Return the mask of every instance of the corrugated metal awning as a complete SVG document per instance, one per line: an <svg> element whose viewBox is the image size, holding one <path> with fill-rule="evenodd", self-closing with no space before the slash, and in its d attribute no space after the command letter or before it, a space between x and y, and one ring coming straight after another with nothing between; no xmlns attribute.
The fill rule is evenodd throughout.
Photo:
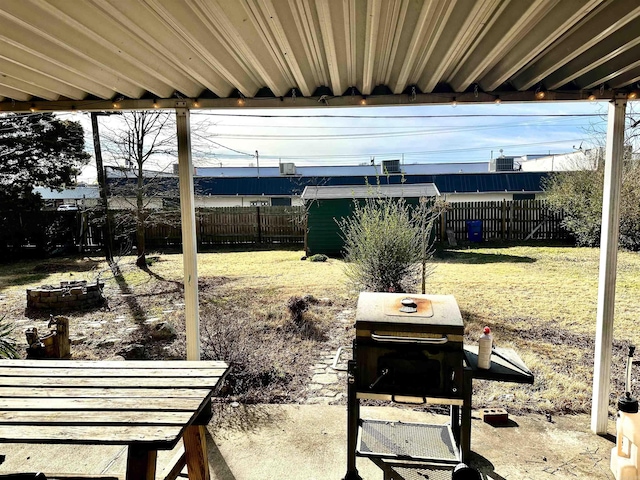
<svg viewBox="0 0 640 480"><path fill-rule="evenodd" d="M420 103L513 101L604 98L637 90L640 79L640 0L471 0L461 1L439 0L180 0L3 0L0 5L0 110L145 108L185 106L192 107L283 107Z"/></svg>

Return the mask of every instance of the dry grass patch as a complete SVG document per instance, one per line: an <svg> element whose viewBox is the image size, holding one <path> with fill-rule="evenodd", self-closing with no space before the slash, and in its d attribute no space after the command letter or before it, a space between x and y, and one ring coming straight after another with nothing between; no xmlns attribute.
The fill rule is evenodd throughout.
<svg viewBox="0 0 640 480"><path fill-rule="evenodd" d="M506 406L515 411L569 412L573 413L590 411L598 282L599 250L587 248L545 247L510 247L444 251L437 260L437 267L429 283L430 293L447 293L455 295L465 319L465 344L477 342L483 327L488 324L492 329L497 345L514 348L537 376L533 387L489 382L475 382L474 403L478 406ZM628 343L640 344L640 331L636 327L640 312L640 257L637 253L620 252L618 274L612 381L612 398L623 391L625 358ZM612 401L611 413L616 409ZM633 379L640 378L638 371Z"/></svg>
<svg viewBox="0 0 640 480"><path fill-rule="evenodd" d="M590 411L599 257L598 249L555 247L512 247L447 250L435 258L436 270L428 280L427 293L455 295L465 319L465 344L475 344L485 324L491 326L498 345L515 348L537 377L533 386L476 381L474 398L475 406L506 406L512 411L533 411L551 413ZM207 355L228 358L239 367L236 385L230 385L227 393L243 401L272 401L295 402L303 399L312 364L317 363L319 353L351 342L353 329L338 326L334 318L342 310L354 307L357 294L347 291L342 261L334 259L315 263L301 260L302 251L273 251L209 253L198 255L203 346ZM160 255L148 274L133 267L134 258L124 258L122 279L112 278L101 259L73 258L16 263L0 266L0 309L9 319L46 324L46 319L25 317L25 287L81 279L94 280L99 273L106 283L107 307L94 311L69 313L71 335L87 335L87 342L72 346L75 358L109 358L131 342L143 343L149 358L184 357L184 315L182 281L182 255ZM614 398L622 391L627 344L640 345L640 329L636 328L640 312L640 255L621 251L619 258L614 345L611 412L615 407ZM150 341L144 322L154 318L174 322L179 336L175 341ZM286 304L292 296L330 299L331 303L312 304L298 323L291 319ZM113 335L114 330L121 333L115 346L99 346L99 341ZM19 342L24 342L22 328L18 329ZM640 376L634 371L635 383Z"/></svg>

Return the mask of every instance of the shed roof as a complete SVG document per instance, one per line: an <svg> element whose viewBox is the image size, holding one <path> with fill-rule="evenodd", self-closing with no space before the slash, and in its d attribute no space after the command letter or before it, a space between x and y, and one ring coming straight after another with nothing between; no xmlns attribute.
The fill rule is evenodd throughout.
<svg viewBox="0 0 640 480"><path fill-rule="evenodd" d="M301 197L304 200L337 199L364 198L375 198L381 196L391 198L414 198L439 196L440 194L434 183L425 183L421 184L383 185L355 185L333 186L306 186Z"/></svg>

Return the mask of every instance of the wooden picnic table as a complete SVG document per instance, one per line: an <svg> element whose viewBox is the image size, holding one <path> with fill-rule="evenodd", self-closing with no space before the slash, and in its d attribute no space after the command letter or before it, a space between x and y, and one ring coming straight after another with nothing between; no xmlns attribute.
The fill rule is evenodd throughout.
<svg viewBox="0 0 640 480"><path fill-rule="evenodd" d="M65 361L37 360L1 360L0 365L0 443L25 443L119 445L128 445L126 480L155 480L157 450L171 450L183 438L185 454L176 459L177 465L171 470L178 473L186 463L190 480L208 480L209 476L205 434L205 426L211 418L211 397L228 371L227 363L212 361Z"/></svg>

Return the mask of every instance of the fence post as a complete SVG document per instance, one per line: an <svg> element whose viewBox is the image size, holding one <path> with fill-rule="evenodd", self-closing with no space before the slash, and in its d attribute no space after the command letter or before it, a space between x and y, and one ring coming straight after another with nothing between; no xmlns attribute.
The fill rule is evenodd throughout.
<svg viewBox="0 0 640 480"><path fill-rule="evenodd" d="M256 206L257 229L258 244L262 244L262 231L261 224L260 207Z"/></svg>
<svg viewBox="0 0 640 480"><path fill-rule="evenodd" d="M507 238L508 240L512 240L514 227L515 201L511 200L510 204L509 221L509 225Z"/></svg>
<svg viewBox="0 0 640 480"><path fill-rule="evenodd" d="M503 199L502 204L501 215L502 225L501 234L501 238L503 242L506 240L506 199Z"/></svg>

